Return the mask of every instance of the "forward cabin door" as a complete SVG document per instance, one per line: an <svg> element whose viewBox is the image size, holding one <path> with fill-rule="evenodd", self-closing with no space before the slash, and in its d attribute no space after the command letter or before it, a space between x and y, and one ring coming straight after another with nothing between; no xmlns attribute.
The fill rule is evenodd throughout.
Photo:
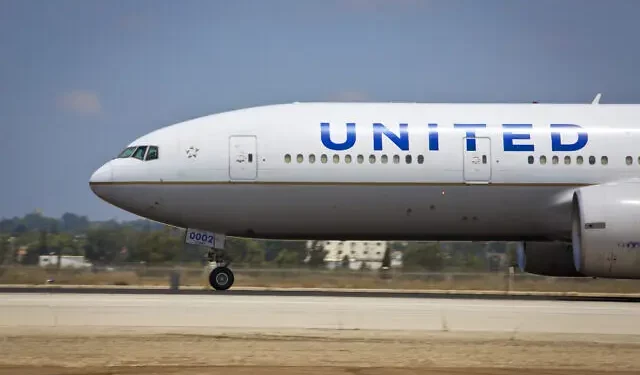
<svg viewBox="0 0 640 375"><path fill-rule="evenodd" d="M229 174L230 180L255 180L257 177L257 140L256 136L246 135L241 136L231 136L229 139Z"/></svg>
<svg viewBox="0 0 640 375"><path fill-rule="evenodd" d="M464 137L463 140L463 171L465 183L473 184L474 183L489 183L491 180L491 140L487 137ZM469 140L475 140L475 150L469 150L467 146L471 143Z"/></svg>

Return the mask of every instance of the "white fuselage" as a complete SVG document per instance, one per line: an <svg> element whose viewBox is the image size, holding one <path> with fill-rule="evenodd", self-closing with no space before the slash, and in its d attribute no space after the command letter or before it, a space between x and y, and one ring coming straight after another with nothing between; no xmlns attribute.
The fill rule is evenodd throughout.
<svg viewBox="0 0 640 375"><path fill-rule="evenodd" d="M231 236L295 239L516 240L571 240L572 193L579 187L633 178L640 175L640 105L564 104L427 104L395 103L296 103L245 109L207 116L160 129L131 142L130 146L158 146L158 159L145 161L134 158L115 158L96 171L90 180L93 191L108 202L143 217L176 226L202 229ZM485 127L465 128L459 125L481 124ZM577 127L551 127L551 124L573 125Z"/></svg>

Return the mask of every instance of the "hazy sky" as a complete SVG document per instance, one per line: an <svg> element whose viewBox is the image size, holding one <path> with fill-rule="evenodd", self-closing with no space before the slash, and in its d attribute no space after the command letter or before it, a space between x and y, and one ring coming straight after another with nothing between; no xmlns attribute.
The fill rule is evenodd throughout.
<svg viewBox="0 0 640 375"><path fill-rule="evenodd" d="M640 103L640 0L577 1L567 0L464 0L388 0L196 1L134 0L122 1L0 0L0 187L0 217L9 217L40 209L47 215L58 216L67 211L87 215L92 219L125 218L133 217L93 196L87 183L92 171L119 152L130 141L151 130L193 117L249 106L298 101L351 100L389 101L516 102L589 102L597 92L603 92L602 103Z"/></svg>

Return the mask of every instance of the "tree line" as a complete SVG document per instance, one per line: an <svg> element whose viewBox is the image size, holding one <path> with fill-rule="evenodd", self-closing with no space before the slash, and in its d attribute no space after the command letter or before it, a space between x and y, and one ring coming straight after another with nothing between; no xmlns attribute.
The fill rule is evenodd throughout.
<svg viewBox="0 0 640 375"><path fill-rule="evenodd" d="M190 263L205 264L206 248L184 244L184 230L141 219L122 222L114 221L91 221L86 217L67 212L59 218L47 217L39 213L29 213L22 218L0 219L0 264L16 263L27 264L37 264L40 255L74 255L83 256L92 264L114 266L133 263L155 265L166 265L178 263ZM513 258L513 244L501 243L437 242L389 242L382 264L390 266L390 251L399 251L402 255L402 266L405 270L418 271L478 271L496 268L494 257L487 257L487 253L504 254L510 263ZM319 241L313 241L309 247L306 241L286 241L227 238L226 249L235 264L250 267L323 267L326 262L326 252ZM347 254L337 267L348 267L349 261ZM26 249L25 254L19 254L18 249Z"/></svg>

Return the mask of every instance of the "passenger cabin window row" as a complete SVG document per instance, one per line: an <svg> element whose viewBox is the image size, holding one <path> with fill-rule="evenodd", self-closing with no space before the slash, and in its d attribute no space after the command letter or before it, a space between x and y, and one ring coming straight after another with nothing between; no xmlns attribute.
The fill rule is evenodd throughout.
<svg viewBox="0 0 640 375"><path fill-rule="evenodd" d="M400 155L395 155L389 156L385 154L380 156L379 159L376 155L370 154L366 159L369 164L373 164L379 161L380 163L385 164L389 163L390 161L394 164L399 164L404 158L404 163L408 164L412 164L414 159L412 155L405 155L402 159ZM342 162L348 164L354 163L361 164L365 163L365 159L365 155L359 154L354 157L348 154L343 156ZM306 156L306 161L311 164L316 163L316 154L310 154ZM329 162L329 156L323 153L320 157L320 163L325 164ZM330 158L335 165L341 162L340 155L335 154ZM305 162L305 155L301 154L296 154L296 162L301 163ZM415 159L417 164L424 164L424 155L417 155ZM285 163L292 163L292 155L287 153L284 157Z"/></svg>
<svg viewBox="0 0 640 375"><path fill-rule="evenodd" d="M158 159L159 155L159 150L157 146L131 146L133 147L128 147L119 154L117 158L128 158L130 157L145 161L154 160Z"/></svg>
<svg viewBox="0 0 640 375"><path fill-rule="evenodd" d="M557 155L552 156L550 162L545 155L538 156L538 163L541 165L545 165L548 163L555 165L560 164L560 159ZM563 162L566 166L572 164L572 157L567 155L563 157ZM584 157L582 156L575 157L575 162L577 165L581 165L585 163ZM604 165L608 165L608 156L600 156L600 164ZM589 156L587 160L590 165L596 164L597 158L594 156ZM535 164L536 158L530 155L528 158L528 164ZM631 165L633 161L632 157L628 156L627 155L626 160L627 165ZM640 156L638 159L640 164Z"/></svg>

